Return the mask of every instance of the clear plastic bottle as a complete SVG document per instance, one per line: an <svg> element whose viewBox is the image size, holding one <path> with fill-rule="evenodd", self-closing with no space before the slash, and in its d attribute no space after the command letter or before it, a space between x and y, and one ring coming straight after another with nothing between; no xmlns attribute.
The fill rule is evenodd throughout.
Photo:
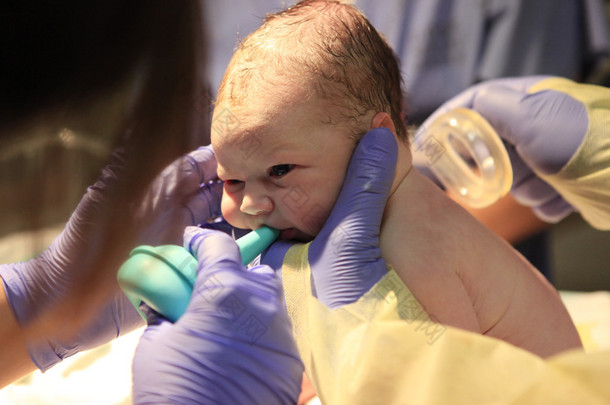
<svg viewBox="0 0 610 405"><path fill-rule="evenodd" d="M415 153L423 153L429 168L446 189L458 200L474 208L481 208L491 205L510 190L513 178L509 156L500 138L488 122L474 110L459 108L447 112L439 116L428 126L418 133L414 141Z"/></svg>

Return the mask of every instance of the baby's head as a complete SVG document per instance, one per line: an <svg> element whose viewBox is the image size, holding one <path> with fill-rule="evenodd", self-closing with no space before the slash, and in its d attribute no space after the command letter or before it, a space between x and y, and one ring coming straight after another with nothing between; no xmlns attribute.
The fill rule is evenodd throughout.
<svg viewBox="0 0 610 405"><path fill-rule="evenodd" d="M327 218L339 193L353 149L360 138L371 129L383 126L391 129L400 140L407 143L407 130L403 119L404 99L400 72L395 54L363 15L354 6L328 1L303 1L285 11L268 16L262 26L243 41L231 60L219 89L212 125L212 142L218 161L218 176L225 181L222 205L223 216L235 227L255 229L264 224L284 230L282 237L306 240L316 235Z"/></svg>

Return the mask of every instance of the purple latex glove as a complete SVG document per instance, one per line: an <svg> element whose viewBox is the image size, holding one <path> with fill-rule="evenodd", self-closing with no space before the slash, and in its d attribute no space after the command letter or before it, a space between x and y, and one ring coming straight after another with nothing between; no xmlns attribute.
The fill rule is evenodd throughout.
<svg viewBox="0 0 610 405"><path fill-rule="evenodd" d="M531 86L548 77L535 76L531 77L499 79L481 83L466 90L445 103L421 125L420 131L438 115L450 110L460 107L470 108L480 113L491 124L508 146L514 177L511 193L519 203L531 207L537 216L548 222L557 222L573 211L573 207L561 197L556 190L535 174L554 174L561 170L574 155L587 133L589 120L586 108L581 102L562 92L553 90L544 90L533 93L527 93Z"/></svg>
<svg viewBox="0 0 610 405"><path fill-rule="evenodd" d="M239 251L234 241L222 232L190 227L185 230L184 245L198 260L197 276L191 300L184 315L173 324L152 311L148 312L149 325L142 337L136 351L133 363L133 404L295 404L301 389L303 366L297 352L283 298L281 282L269 266L258 266L248 270L242 265Z"/></svg>
<svg viewBox="0 0 610 405"><path fill-rule="evenodd" d="M95 184L88 189L63 231L46 251L36 258L25 262L0 266L0 273L9 303L19 323L26 325L52 304L64 298L77 269L69 270L84 247L90 242L85 236L91 227L95 227L99 208L108 200L108 195L120 172L121 154L115 153L112 161ZM170 228L169 219L175 219L171 229L180 228L180 239L184 227L195 224L220 211L221 185L214 184L203 188L199 185L216 178L216 160L211 148L202 148L174 162L154 181L142 207L138 212L140 228L138 234L142 235L141 243L176 243L175 236L171 236L169 241L150 240L150 235L156 234L155 230ZM44 371L63 359L80 351L95 347L134 329L142 324L142 319L122 293L117 293L97 314L95 318L71 339L50 339L41 343L28 343L28 349L31 359L37 367ZM177 221L171 214L180 209L182 221Z"/></svg>
<svg viewBox="0 0 610 405"><path fill-rule="evenodd" d="M222 184L218 182L216 171L217 165L216 159L211 146L205 146L182 157L166 168L154 181L143 203L137 213L142 222L144 228L143 237L141 243L156 245L169 243L178 244L182 243L184 228L191 225L197 225L211 218L221 215L220 202L222 195ZM168 228L172 231L169 239L159 240L154 240L154 235L165 234ZM175 221L178 216L182 221ZM175 211L180 212L176 217Z"/></svg>
<svg viewBox="0 0 610 405"><path fill-rule="evenodd" d="M365 293L387 273L386 264L382 258L379 243L380 224L394 176L397 157L397 144L393 134L385 128L378 128L367 133L358 144L352 156L340 194L330 215L324 226L309 247L309 261L313 279L312 290L318 299L330 308L334 308L357 301ZM294 243L287 241L278 241L263 254L262 261L280 270L286 252Z"/></svg>

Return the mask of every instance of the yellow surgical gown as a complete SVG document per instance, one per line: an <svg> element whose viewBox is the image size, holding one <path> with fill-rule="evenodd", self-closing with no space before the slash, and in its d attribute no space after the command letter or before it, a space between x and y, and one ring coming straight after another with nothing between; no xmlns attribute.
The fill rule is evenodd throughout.
<svg viewBox="0 0 610 405"><path fill-rule="evenodd" d="M499 340L449 327L432 322L395 272L391 270L366 294L356 302L334 310L329 309L311 295L310 272L307 256L308 245L294 245L286 256L282 272L287 305L298 347L308 375L324 404L415 404L419 405L476 404L588 404L610 404L610 351L588 354L581 350L569 352L545 359Z"/></svg>

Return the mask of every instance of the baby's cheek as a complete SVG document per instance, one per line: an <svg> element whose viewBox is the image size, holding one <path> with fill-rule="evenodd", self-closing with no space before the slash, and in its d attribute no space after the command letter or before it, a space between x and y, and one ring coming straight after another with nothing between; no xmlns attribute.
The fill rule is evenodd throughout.
<svg viewBox="0 0 610 405"><path fill-rule="evenodd" d="M310 235L315 236L319 233L329 216L333 205L325 204L318 204L320 203L312 205L311 209L296 213L299 217L299 224L298 228Z"/></svg>
<svg viewBox="0 0 610 405"><path fill-rule="evenodd" d="M221 204L221 211L223 216L228 223L235 227L240 228L248 228L245 222L243 219L243 215L240 210L240 203L233 197L224 192L222 197Z"/></svg>

